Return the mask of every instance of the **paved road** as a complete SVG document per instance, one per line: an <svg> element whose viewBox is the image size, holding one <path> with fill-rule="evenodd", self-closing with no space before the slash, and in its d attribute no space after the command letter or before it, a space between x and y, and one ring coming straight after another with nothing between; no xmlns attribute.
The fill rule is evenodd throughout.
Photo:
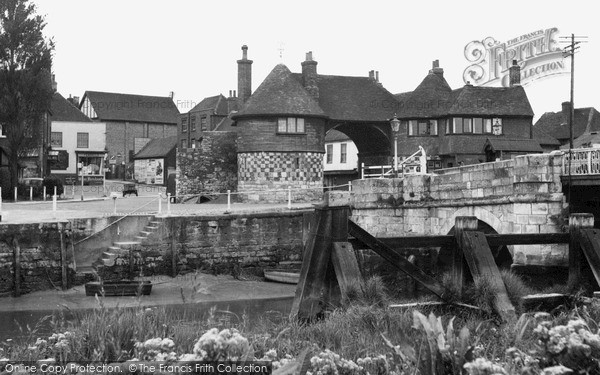
<svg viewBox="0 0 600 375"><path fill-rule="evenodd" d="M116 200L110 199L110 192L122 192L122 182L109 182L106 186L106 197L101 185L84 186L83 200L81 200L81 186L75 188L75 195L71 191L70 185L65 188L65 195L57 203L56 211L53 211L53 204L51 200L45 201L39 201L3 202L1 208L2 224L49 222L74 218L85 218L109 216L116 214L121 215L131 213L158 214L160 208L162 215L167 215L170 207L170 213L176 215L216 215L225 214L227 210L227 203L213 204L168 204L164 187L138 185L139 197L131 196L123 197L119 193ZM289 211L287 204L250 204L232 203L230 212L235 213ZM291 204L293 210L312 208L314 204L308 203ZM161 192L161 198L157 195ZM219 200L225 202L225 198Z"/></svg>

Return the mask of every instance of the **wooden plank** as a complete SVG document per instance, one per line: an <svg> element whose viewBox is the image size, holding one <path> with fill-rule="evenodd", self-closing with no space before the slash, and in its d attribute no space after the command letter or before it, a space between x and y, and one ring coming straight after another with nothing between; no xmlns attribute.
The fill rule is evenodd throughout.
<svg viewBox="0 0 600 375"><path fill-rule="evenodd" d="M170 220L169 228L170 240L171 265L171 277L176 277L177 275L177 263L178 259L177 252L177 243L175 233L175 222L174 220Z"/></svg>
<svg viewBox="0 0 600 375"><path fill-rule="evenodd" d="M478 221L477 217L469 216L467 217L456 217L454 227L455 231L454 235L455 239L454 245L452 249L451 265L451 269L450 273L452 282L455 286L459 298L462 298L462 292L465 280L464 265L465 258L460 244L462 240L462 236L465 231L476 231L478 226Z"/></svg>
<svg viewBox="0 0 600 375"><path fill-rule="evenodd" d="M14 279L14 284L13 282L14 290L14 296L18 298L21 294L21 263L20 265L21 252L20 245L17 237L13 237L13 257Z"/></svg>
<svg viewBox="0 0 600 375"><path fill-rule="evenodd" d="M361 287L362 283L362 277L354 251L351 245L347 242L334 242L332 252L332 261L334 268L337 281L340 289L343 296L348 293L349 288L356 287Z"/></svg>
<svg viewBox="0 0 600 375"><path fill-rule="evenodd" d="M496 294L495 301L495 307L504 320L509 321L515 318L515 310L509 298L498 268L497 267L490 248L486 240L484 233L480 232L467 230L461 234L459 243L472 275L475 277L485 277L489 279Z"/></svg>
<svg viewBox="0 0 600 375"><path fill-rule="evenodd" d="M348 222L349 234L371 249L394 266L421 284L440 298L445 299L445 289L438 281L426 274L419 268L412 264L406 259L397 253L392 249L376 238L371 235L358 225L349 219Z"/></svg>
<svg viewBox="0 0 600 375"><path fill-rule="evenodd" d="M550 311L561 305L565 305L569 306L572 302L573 298L572 296L563 294L555 293L548 294L540 294L528 295L521 297L521 304L522 308L526 311Z"/></svg>
<svg viewBox="0 0 600 375"><path fill-rule="evenodd" d="M348 206L329 207L331 212L332 220L330 232L330 254L333 254L333 242L346 242L348 237L348 219L350 210ZM332 260L332 255L329 260L324 282L325 289L327 293L324 294L324 301L325 306L337 306L341 305L342 299L342 293L340 285L337 278L337 273Z"/></svg>
<svg viewBox="0 0 600 375"><path fill-rule="evenodd" d="M600 286L600 230L596 229L591 229L580 229L578 236L580 247L594 275L596 281ZM569 275L571 278L571 273Z"/></svg>
<svg viewBox="0 0 600 375"><path fill-rule="evenodd" d="M331 239L330 235L332 218L332 211L327 208L316 208L306 247L304 251L300 276L290 314L290 319L297 319L305 321L313 319L322 312L323 303L322 298L326 273L331 257Z"/></svg>
<svg viewBox="0 0 600 375"><path fill-rule="evenodd" d="M62 290L66 290L68 287L68 270L67 255L67 251L65 241L65 236L62 223L57 223L57 227L59 228L60 238L61 265L61 286Z"/></svg>
<svg viewBox="0 0 600 375"><path fill-rule="evenodd" d="M594 218L593 214L579 213L569 215L569 234L570 238L569 245L569 277L567 285L573 290L579 287L581 280L581 265L583 257L581 254L582 250L580 242L580 231L585 228L593 228L594 224Z"/></svg>
<svg viewBox="0 0 600 375"><path fill-rule="evenodd" d="M532 234L485 234L490 247L495 247L507 245L553 244L569 243L569 233L534 233ZM405 248L435 247L450 246L454 246L455 240L454 235L434 235L432 236L410 236L387 238L379 238L379 240L389 247L396 249ZM361 242L355 239L350 239L349 241L354 247Z"/></svg>

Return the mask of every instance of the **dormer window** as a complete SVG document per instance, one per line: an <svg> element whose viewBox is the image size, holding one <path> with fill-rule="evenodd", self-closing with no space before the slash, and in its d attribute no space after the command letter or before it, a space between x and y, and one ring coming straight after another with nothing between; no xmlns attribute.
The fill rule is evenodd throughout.
<svg viewBox="0 0 600 375"><path fill-rule="evenodd" d="M277 133L298 134L305 134L305 127L304 118L286 117L288 118L279 118L278 121Z"/></svg>

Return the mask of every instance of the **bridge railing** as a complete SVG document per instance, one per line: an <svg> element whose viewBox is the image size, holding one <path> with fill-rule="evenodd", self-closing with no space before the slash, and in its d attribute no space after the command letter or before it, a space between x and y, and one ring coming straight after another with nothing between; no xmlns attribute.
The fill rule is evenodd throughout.
<svg viewBox="0 0 600 375"><path fill-rule="evenodd" d="M565 150L562 162L562 171L563 175L587 175L600 174L600 148L587 148L583 149L572 149L571 152ZM568 164L570 159L570 165Z"/></svg>

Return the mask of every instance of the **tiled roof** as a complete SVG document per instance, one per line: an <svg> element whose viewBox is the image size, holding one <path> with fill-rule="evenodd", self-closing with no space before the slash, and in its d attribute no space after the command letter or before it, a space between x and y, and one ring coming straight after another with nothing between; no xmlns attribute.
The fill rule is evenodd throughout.
<svg viewBox="0 0 600 375"><path fill-rule="evenodd" d="M228 131L237 132L239 127L233 126L236 123L231 119L231 115L227 117L223 118L216 126L214 130L217 131Z"/></svg>
<svg viewBox="0 0 600 375"><path fill-rule="evenodd" d="M316 82L319 89L319 105L330 119L342 121L369 122L388 122L389 120L397 110L398 104L396 98L379 83L368 77L360 77L325 75L317 75ZM301 74L293 75L301 82L302 78Z"/></svg>
<svg viewBox="0 0 600 375"><path fill-rule="evenodd" d="M481 154L485 144L486 139L482 137L475 137L454 135L445 137L441 140L438 152L441 155L468 154Z"/></svg>
<svg viewBox="0 0 600 375"><path fill-rule="evenodd" d="M600 144L600 136L599 132L593 131L595 132L588 132L584 133L578 137L573 141L573 148L585 148L592 147L593 144ZM569 146L568 143L560 147L562 149L568 149Z"/></svg>
<svg viewBox="0 0 600 375"><path fill-rule="evenodd" d="M545 131L538 127L533 126L532 128L532 132L533 138L534 139L538 141L540 145L555 146L557 147L560 146L560 142L555 138L546 133Z"/></svg>
<svg viewBox="0 0 600 375"><path fill-rule="evenodd" d="M442 75L430 72L417 87L414 91L397 95L396 96L399 100L398 117L407 118L420 118L437 117L446 115L451 102L451 98L452 90Z"/></svg>
<svg viewBox="0 0 600 375"><path fill-rule="evenodd" d="M78 122L93 122L85 115L76 107L63 97L60 93L56 92L53 96L51 104L51 121Z"/></svg>
<svg viewBox="0 0 600 375"><path fill-rule="evenodd" d="M333 129L330 129L326 134L325 138L325 142L332 142L350 140L350 137L343 133L337 130Z"/></svg>
<svg viewBox="0 0 600 375"><path fill-rule="evenodd" d="M327 117L316 101L297 80L292 77L292 74L286 66L282 64L278 64L269 74L257 89L246 102L240 111L233 115L233 120L241 117L257 115L291 115Z"/></svg>
<svg viewBox="0 0 600 375"><path fill-rule="evenodd" d="M480 150L483 151L489 146L494 151L524 152L530 152L539 153L543 152L543 151L538 141L532 139L512 138L514 139L506 138L488 138L485 143L485 147Z"/></svg>
<svg viewBox="0 0 600 375"><path fill-rule="evenodd" d="M227 115L227 105L226 98L221 94L218 95L204 98L204 99L190 110L190 112L193 112L205 110L214 110L216 114L220 114Z"/></svg>
<svg viewBox="0 0 600 375"><path fill-rule="evenodd" d="M83 98L82 104L87 96L89 99L100 121L128 121L169 124L177 124L178 120L179 112L171 97L163 97L127 94L92 91L86 91Z"/></svg>
<svg viewBox="0 0 600 375"><path fill-rule="evenodd" d="M453 94L452 106L448 109L448 114L453 115L472 115L495 116L505 115L518 116L533 116L534 114L525 91L522 86L506 87L485 87L466 85L463 88L456 90Z"/></svg>
<svg viewBox="0 0 600 375"><path fill-rule="evenodd" d="M557 112L547 112L542 115L535 124L533 128L539 128L554 138L565 141L569 139L568 114L565 114L561 111ZM591 107L586 108L576 108L574 112L573 135L574 139L580 136L585 132L600 131L600 115L597 110Z"/></svg>
<svg viewBox="0 0 600 375"><path fill-rule="evenodd" d="M139 159L156 158L165 157L177 144L177 136L171 136L171 137L155 139L150 140L134 157L134 159Z"/></svg>

